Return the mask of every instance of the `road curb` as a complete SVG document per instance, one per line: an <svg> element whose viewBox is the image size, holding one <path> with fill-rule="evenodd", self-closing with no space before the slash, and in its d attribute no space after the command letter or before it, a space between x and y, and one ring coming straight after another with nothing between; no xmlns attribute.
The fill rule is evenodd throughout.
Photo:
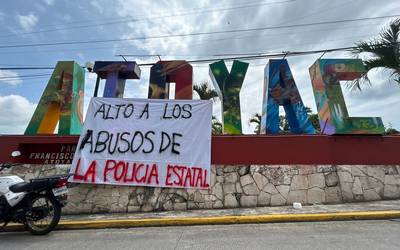
<svg viewBox="0 0 400 250"><path fill-rule="evenodd" d="M163 218L124 219L82 220L60 221L57 227L58 230L96 229L117 228L142 227L159 226L178 226L201 225L232 224L259 223L290 222L302 222L325 221L361 220L389 219L400 218L400 210L391 210L389 211L374 211L352 212L322 213L312 214L279 214L257 215L220 216L206 217L181 217L177 218L173 217ZM6 227L6 231L18 231L23 230L23 226L18 224L12 224Z"/></svg>

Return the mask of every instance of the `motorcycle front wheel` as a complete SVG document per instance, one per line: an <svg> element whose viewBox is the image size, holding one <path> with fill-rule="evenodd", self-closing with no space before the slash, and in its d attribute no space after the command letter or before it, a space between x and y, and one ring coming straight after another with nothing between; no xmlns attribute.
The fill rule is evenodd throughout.
<svg viewBox="0 0 400 250"><path fill-rule="evenodd" d="M30 233L34 235L44 235L48 233L54 229L57 225L60 219L61 215L61 208L55 200L47 195L40 195L32 199L32 209L26 213L26 217L25 226Z"/></svg>

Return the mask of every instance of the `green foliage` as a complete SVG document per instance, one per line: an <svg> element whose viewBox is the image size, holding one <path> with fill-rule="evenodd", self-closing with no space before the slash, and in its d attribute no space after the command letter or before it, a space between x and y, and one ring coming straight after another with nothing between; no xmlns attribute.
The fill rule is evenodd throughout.
<svg viewBox="0 0 400 250"><path fill-rule="evenodd" d="M319 120L318 114L309 114L309 118L312 125L315 129L317 134L320 134L321 132L321 130Z"/></svg>
<svg viewBox="0 0 400 250"><path fill-rule="evenodd" d="M372 54L372 58L363 61L368 73L371 69L380 68L388 69L391 73L390 77L400 85L400 43L399 39L400 33L400 19L396 19L390 23L388 27L382 30L378 38L372 39L368 41L363 41L356 43L357 47L353 53L358 56L362 53L368 53ZM370 84L367 74L364 75L364 76L351 82L350 83L349 88L361 90L361 86L366 84Z"/></svg>
<svg viewBox="0 0 400 250"><path fill-rule="evenodd" d="M217 92L213 89L210 88L208 82L203 82L198 85L196 83L193 87L193 90L197 92L200 97L200 99L204 100L208 100L212 99L214 101L215 99L213 98L218 97L218 96Z"/></svg>
<svg viewBox="0 0 400 250"><path fill-rule="evenodd" d="M397 130L392 127L392 124L389 123L389 127L385 130L385 134L388 135L400 135L400 131Z"/></svg>
<svg viewBox="0 0 400 250"><path fill-rule="evenodd" d="M214 116L212 118L212 133L213 135L217 135L222 134L222 130L223 126L221 122Z"/></svg>
<svg viewBox="0 0 400 250"><path fill-rule="evenodd" d="M279 120L280 134L289 134L291 133L289 123L288 121L284 115L279 115ZM307 107L306 106L306 111L312 124L318 133L320 133L320 126L319 121L318 114L313 114L311 108ZM254 133L258 134L260 133L261 115L257 112L249 121L250 123L254 123L256 126L254 132Z"/></svg>
<svg viewBox="0 0 400 250"><path fill-rule="evenodd" d="M216 91L210 88L208 82L204 82L198 85L195 84L193 87L194 91L196 91L199 95L201 100L207 100L212 99L213 101L215 100L214 98L218 96ZM212 134L216 135L221 134L222 134L222 130L223 126L221 122L214 116L212 116Z"/></svg>
<svg viewBox="0 0 400 250"><path fill-rule="evenodd" d="M289 134L291 133L289 124L288 120L287 120L285 115L280 115L279 118L279 126L280 130L279 133L282 134Z"/></svg>
<svg viewBox="0 0 400 250"><path fill-rule="evenodd" d="M315 129L317 133L320 133L320 127L318 114L314 114L312 113L312 109L309 107L305 107L307 114L309 117L310 121ZM278 117L280 118L279 124L281 132L279 133L284 134L289 134L291 133L289 123L285 116L282 115Z"/></svg>
<svg viewBox="0 0 400 250"><path fill-rule="evenodd" d="M400 131L397 130L393 128L388 128L385 132L386 135L400 135Z"/></svg>
<svg viewBox="0 0 400 250"><path fill-rule="evenodd" d="M248 121L251 123L255 123L256 125L254 132L256 134L260 134L260 129L261 119L261 115L258 113L257 113Z"/></svg>

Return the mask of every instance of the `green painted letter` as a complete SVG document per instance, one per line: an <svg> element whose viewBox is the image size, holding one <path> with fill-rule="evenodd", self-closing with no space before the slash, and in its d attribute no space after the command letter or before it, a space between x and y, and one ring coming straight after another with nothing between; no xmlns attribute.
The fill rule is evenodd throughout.
<svg viewBox="0 0 400 250"><path fill-rule="evenodd" d="M58 130L58 134L66 135L73 134L80 134L83 120L83 107L85 72L83 68L73 61L59 61L47 85L25 132L26 135L45 134L53 134L58 121L59 123Z"/></svg>
<svg viewBox="0 0 400 250"><path fill-rule="evenodd" d="M361 59L318 59L309 69L310 75L320 123L321 132L328 135L335 134L384 134L384 127L380 117L349 117L346 105L340 84L340 80L353 80L361 76L366 72Z"/></svg>
<svg viewBox="0 0 400 250"><path fill-rule="evenodd" d="M232 65L231 72L229 73L223 60L216 62L209 65L210 69L209 73L212 80L215 88L217 92L222 103L223 121L223 130L224 134L242 134L241 118L240 103L240 99L239 95L249 64L247 63L235 60Z"/></svg>

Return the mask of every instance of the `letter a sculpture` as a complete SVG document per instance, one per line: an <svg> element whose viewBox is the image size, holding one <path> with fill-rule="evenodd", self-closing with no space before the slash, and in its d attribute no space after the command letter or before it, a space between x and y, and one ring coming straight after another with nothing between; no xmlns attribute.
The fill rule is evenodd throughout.
<svg viewBox="0 0 400 250"><path fill-rule="evenodd" d="M58 122L59 122L58 130L58 134L64 135L75 134L80 134L83 120L83 106L84 90L85 72L83 68L73 61L59 61L45 89L33 115L25 131L25 135L46 134L53 134Z"/></svg>
<svg viewBox="0 0 400 250"><path fill-rule="evenodd" d="M192 66L185 61L176 60L174 61L160 61L151 67L149 88L148 97L150 99L168 99L170 93L169 83L175 82L175 99L192 99L193 83L192 85L193 70Z"/></svg>
<svg viewBox="0 0 400 250"><path fill-rule="evenodd" d="M310 121L298 90L289 67L287 60L283 59L269 60L269 62L265 67L264 78L263 102L260 132L262 134L277 134L279 131L279 106L283 106L290 129L292 133L301 134L301 133L308 134L314 134L315 130Z"/></svg>

